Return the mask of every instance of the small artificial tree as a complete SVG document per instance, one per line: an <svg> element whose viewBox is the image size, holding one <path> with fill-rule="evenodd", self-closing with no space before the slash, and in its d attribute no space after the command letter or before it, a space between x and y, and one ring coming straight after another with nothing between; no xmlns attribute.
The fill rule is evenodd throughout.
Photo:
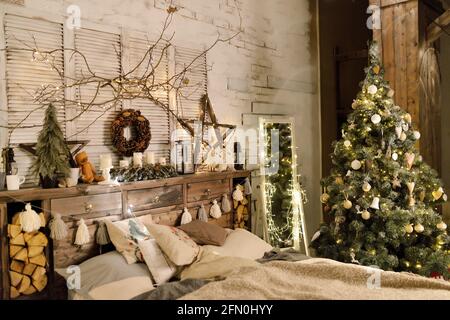
<svg viewBox="0 0 450 320"><path fill-rule="evenodd" d="M421 134L412 127L411 115L394 104L393 97L394 93L384 78L384 71L380 63L377 43L372 43L369 52L369 64L361 90L352 104L354 111L348 118L342 129L342 139L333 143L332 168L330 176L322 180L324 190L321 199L328 218L313 238L312 246L320 256L345 262L371 266L377 266L385 270L404 271L412 272L427 276L442 275L448 279L450 263L449 238L446 232L447 227L437 210L438 205L448 200L436 172L424 162L415 145Z"/></svg>
<svg viewBox="0 0 450 320"><path fill-rule="evenodd" d="M67 157L67 146L65 142L63 133L59 125L55 107L50 103L47 109L46 109L43 127L39 134L36 147L36 157L33 164L33 172L40 177L41 184L44 188L49 187L57 187L57 173L68 175L70 166Z"/></svg>

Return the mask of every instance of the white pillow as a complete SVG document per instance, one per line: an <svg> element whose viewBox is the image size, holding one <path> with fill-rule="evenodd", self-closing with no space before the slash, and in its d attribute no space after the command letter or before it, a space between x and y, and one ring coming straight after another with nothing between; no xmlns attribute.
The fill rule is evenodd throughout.
<svg viewBox="0 0 450 320"><path fill-rule="evenodd" d="M147 266L150 271L155 282L158 285L162 284L170 280L177 273L177 269L175 265L164 255L157 243L155 239L146 239L138 242L140 250L143 256L145 262Z"/></svg>
<svg viewBox="0 0 450 320"><path fill-rule="evenodd" d="M180 266L191 264L198 255L200 248L185 232L175 227L155 224L146 225L151 235L156 241L163 252L175 265Z"/></svg>
<svg viewBox="0 0 450 320"><path fill-rule="evenodd" d="M127 300L154 289L153 282L148 268L143 263L129 264L123 259L121 254L116 251L112 251L89 259L79 265L80 288L75 288L69 291L69 295L71 294L79 298L85 299L104 300ZM73 277L76 273L72 273L67 269L62 268L54 270L65 278Z"/></svg>
<svg viewBox="0 0 450 320"><path fill-rule="evenodd" d="M257 236L248 231L244 229L234 229L228 236L223 246L219 246L209 245L203 246L204 249L211 251L220 255L226 256L239 257L251 259L255 260L263 257L264 253L272 250L274 248L272 246Z"/></svg>

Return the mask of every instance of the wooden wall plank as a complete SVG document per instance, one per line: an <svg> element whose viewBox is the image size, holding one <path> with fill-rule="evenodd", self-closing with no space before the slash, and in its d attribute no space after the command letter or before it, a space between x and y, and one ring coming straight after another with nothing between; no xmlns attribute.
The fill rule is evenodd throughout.
<svg viewBox="0 0 450 320"><path fill-rule="evenodd" d="M407 98L407 78L406 71L408 62L406 55L406 28L405 23L406 17L405 12L406 12L404 4L400 4L393 7L394 15L393 31L395 50L395 82L396 93L395 100L396 104L400 106L404 109L408 111Z"/></svg>

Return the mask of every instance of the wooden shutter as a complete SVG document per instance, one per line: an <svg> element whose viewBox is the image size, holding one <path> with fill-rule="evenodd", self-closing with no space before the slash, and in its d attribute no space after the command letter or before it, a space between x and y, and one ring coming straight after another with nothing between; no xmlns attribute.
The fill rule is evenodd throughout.
<svg viewBox="0 0 450 320"><path fill-rule="evenodd" d="M117 34L83 28L75 31L74 36L75 48L81 52L85 56L92 71L98 75L109 78L121 75L121 36ZM70 140L91 140L85 149L91 162L96 166L99 164L99 154L111 153L113 160L113 165L118 165L119 156L112 147L110 129L113 121L121 107L121 103L108 111L109 105L101 107L97 106L93 106L79 118L75 120L75 126L76 134ZM89 102L93 97L96 92L96 84L85 86L76 89L76 95L75 99L78 101ZM83 59L80 55L75 55L75 77L78 79L88 74L86 65ZM110 87L99 90L98 101L106 101L112 98L113 94ZM72 107L76 108L76 115L82 111L78 105Z"/></svg>
<svg viewBox="0 0 450 320"><path fill-rule="evenodd" d="M32 61L32 52L23 50L27 44L31 47L37 46L39 50L50 50L63 48L63 25L58 23L6 14L4 24L6 43L6 81L8 117L8 126L15 126L28 115L30 116L19 126L32 126L38 124L42 124L46 106L30 114L31 111L40 106L33 102L33 94L41 85L52 84L59 87L63 84L57 73L45 62ZM27 152L16 147L20 143L32 143L37 141L38 133L42 127L38 126L30 128L18 128L12 133L10 142L15 148L16 160L20 174L27 177L26 185L36 184L37 180L30 171L33 157ZM54 55L54 62L59 70L64 70L63 51L56 51ZM63 105L55 105L58 109L58 116L60 120L65 120L65 111ZM61 126L65 131L65 125L62 121Z"/></svg>
<svg viewBox="0 0 450 320"><path fill-rule="evenodd" d="M149 150L155 153L155 159L157 160L161 157L168 159L170 151L170 128L169 113L149 100L143 99L136 99L131 101L131 108L138 110L149 120L150 124L152 137L150 143ZM130 36L127 42L128 47L129 70L139 64L151 44L147 41L145 36L140 37L136 36ZM153 58L153 65L159 64L155 71L155 83L161 83L167 81L168 77L168 56L167 51L162 52L164 46L161 44L154 48L152 56ZM139 78L146 72L150 57L147 56L144 62L131 75ZM156 92L155 97L168 106L169 100L168 90L161 90L160 92ZM126 67L124 72L127 72Z"/></svg>

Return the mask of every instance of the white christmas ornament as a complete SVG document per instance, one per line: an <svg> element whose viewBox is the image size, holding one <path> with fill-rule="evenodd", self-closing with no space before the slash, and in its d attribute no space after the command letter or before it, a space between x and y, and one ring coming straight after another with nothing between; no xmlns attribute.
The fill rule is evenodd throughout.
<svg viewBox="0 0 450 320"><path fill-rule="evenodd" d="M363 186L362 187L362 188L364 192L368 192L370 191L372 187L369 182L364 182Z"/></svg>
<svg viewBox="0 0 450 320"><path fill-rule="evenodd" d="M406 132L409 130L409 126L408 123L403 123L402 125L402 129L405 133Z"/></svg>
<svg viewBox="0 0 450 320"><path fill-rule="evenodd" d="M183 225L191 222L192 220L192 216L188 210L189 209L185 208L184 209L181 220L181 225Z"/></svg>
<svg viewBox="0 0 450 320"><path fill-rule="evenodd" d="M380 200L379 197L374 197L371 206L370 204L370 208L379 210L380 208L379 209L379 204Z"/></svg>
<svg viewBox="0 0 450 320"><path fill-rule="evenodd" d="M218 205L216 200L213 200L213 205L212 205L210 210L210 214L213 218L217 219L221 217L222 213L219 205Z"/></svg>
<svg viewBox="0 0 450 320"><path fill-rule="evenodd" d="M378 89L375 85L370 85L367 89L368 93L372 94L373 95L377 93Z"/></svg>
<svg viewBox="0 0 450 320"><path fill-rule="evenodd" d="M438 225L437 223L437 228L442 231L446 230L447 228L447 226L445 222L441 221Z"/></svg>
<svg viewBox="0 0 450 320"><path fill-rule="evenodd" d="M344 141L344 145L347 149L348 148L351 146L351 142L349 140L345 140L347 141Z"/></svg>
<svg viewBox="0 0 450 320"><path fill-rule="evenodd" d="M407 138L407 136L405 132L402 132L400 136L400 140L403 141L405 141Z"/></svg>
<svg viewBox="0 0 450 320"><path fill-rule="evenodd" d="M417 223L414 227L414 230L418 233L422 233L424 230L424 226L419 223L418 225Z"/></svg>
<svg viewBox="0 0 450 320"><path fill-rule="evenodd" d="M319 239L320 233L321 235L320 231L320 230L316 232L313 236L311 240L311 242L314 242L318 237Z"/></svg>
<svg viewBox="0 0 450 320"><path fill-rule="evenodd" d="M379 124L381 121L381 116L378 114L374 114L371 118L372 123L377 124Z"/></svg>
<svg viewBox="0 0 450 320"><path fill-rule="evenodd" d="M388 97L391 98L394 96L395 92L394 90L390 89L387 94Z"/></svg>
<svg viewBox="0 0 450 320"><path fill-rule="evenodd" d="M41 226L41 220L38 214L31 208L31 204L27 203L25 206L25 211L21 212L19 218L20 223L22 231L27 232L31 232L39 230Z"/></svg>
<svg viewBox="0 0 450 320"><path fill-rule="evenodd" d="M397 153L393 153L392 155L392 159L395 161L399 160L398 159L398 154Z"/></svg>
<svg viewBox="0 0 450 320"><path fill-rule="evenodd" d="M402 129L403 130L401 126L396 126L395 130L397 138L400 139L402 133Z"/></svg>
<svg viewBox="0 0 450 320"><path fill-rule="evenodd" d="M408 113L406 114L405 114L403 118L405 118L403 119L409 123L413 122L412 121L412 118L410 114Z"/></svg>
<svg viewBox="0 0 450 320"><path fill-rule="evenodd" d="M353 170L358 170L360 169L362 165L360 161L358 160L354 160L353 162L352 160L351 166Z"/></svg>
<svg viewBox="0 0 450 320"><path fill-rule="evenodd" d="M419 131L415 131L414 130L413 135L415 139L415 140L419 140L421 137L421 133Z"/></svg>
<svg viewBox="0 0 450 320"><path fill-rule="evenodd" d="M444 194L443 197L443 201L446 202L447 202L448 198L447 194Z"/></svg>
<svg viewBox="0 0 450 320"><path fill-rule="evenodd" d="M361 215L364 220L369 220L371 216L370 212L368 210L364 210L362 213L362 215Z"/></svg>

